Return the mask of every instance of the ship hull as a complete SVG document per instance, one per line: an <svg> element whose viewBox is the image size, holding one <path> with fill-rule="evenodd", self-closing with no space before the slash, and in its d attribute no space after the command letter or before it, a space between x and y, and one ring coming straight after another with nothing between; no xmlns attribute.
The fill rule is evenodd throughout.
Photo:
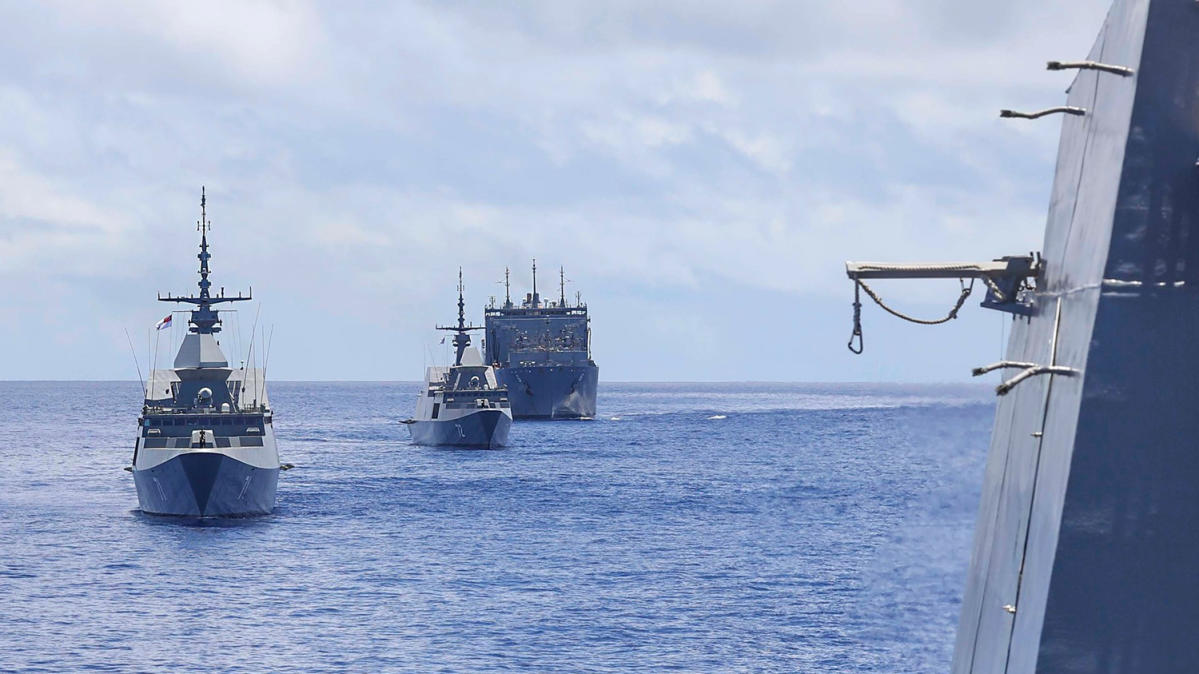
<svg viewBox="0 0 1199 674"><path fill-rule="evenodd" d="M512 425L512 418L502 410L491 409L476 411L453 419L418 421L410 422L409 428L413 442L418 445L435 446L449 446L479 449L495 449L507 445L509 433Z"/></svg>
<svg viewBox="0 0 1199 674"><path fill-rule="evenodd" d="M194 517L238 517L271 514L275 503L279 469L258 467L216 451L197 451L183 453L152 467L133 472L141 510L149 514Z"/></svg>
<svg viewBox="0 0 1199 674"><path fill-rule="evenodd" d="M539 367L518 367L496 368L497 377L501 385L507 387L513 415L517 419L589 419L595 417L598 382L598 367L594 365L555 365Z"/></svg>
<svg viewBox="0 0 1199 674"><path fill-rule="evenodd" d="M1045 272L1038 282L1031 316L1014 319L1007 360L1070 369L1029 378L1000 399L984 483L971 565L966 584L953 671L958 674L1108 673L1112 674L1199 672L1199 582L1199 545L1192 531L1199 518L1199 454L1194 450L1199 432L1199 353L1186 337L1199 329L1199 248L1195 158L1199 153L1199 42L1199 14L1192 0L1116 0L1089 60L1129 68L1131 75L1082 71L1069 90L1068 105L1086 112L1062 120L1062 140L1044 247Z"/></svg>

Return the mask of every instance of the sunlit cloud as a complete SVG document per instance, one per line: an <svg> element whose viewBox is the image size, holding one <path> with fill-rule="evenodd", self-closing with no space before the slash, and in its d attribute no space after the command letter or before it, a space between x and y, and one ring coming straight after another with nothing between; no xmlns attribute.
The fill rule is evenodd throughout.
<svg viewBox="0 0 1199 674"><path fill-rule="evenodd" d="M286 377L415 378L430 325L445 318L447 289L462 264L475 307L499 292L504 267L513 266L524 289L531 257L567 270L596 311L596 356L613 378L693 378L722 353L746 353L736 330L706 304L712 293L728 288L766 318L779 316L766 297L822 304L845 297L844 259L981 259L1039 248L1058 126L1000 123L998 108L1059 103L1070 80L1044 71L1045 60L1084 55L1107 9L1105 0L1064 3L865 0L861 2L629 2L432 3L174 2L8 4L0 13L0 54L9 66L0 77L0 282L23 293L0 300L0 310L26 318L0 330L0 346L29 348L23 331L63 331L29 306L69 301L72 288L86 289L89 299L71 310L135 328L157 319L154 293L192 284L199 185L208 185L219 283L253 287L280 330L279 374ZM124 377L124 360L102 339L89 348L40 354L60 376ZM754 378L870 378L884 371L828 358L825 374L752 362L724 370ZM652 358L604 336L639 331L649 340L680 343L670 359ZM936 354L912 354L912 377L948 377ZM914 302L941 302L944 287L913 285L904 297ZM355 349L338 348L345 334L354 334ZM36 375L20 367L0 377Z"/></svg>

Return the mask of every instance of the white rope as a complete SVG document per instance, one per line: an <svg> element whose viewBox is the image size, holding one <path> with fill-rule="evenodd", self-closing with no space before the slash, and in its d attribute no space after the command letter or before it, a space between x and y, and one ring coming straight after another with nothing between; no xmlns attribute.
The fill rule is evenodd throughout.
<svg viewBox="0 0 1199 674"><path fill-rule="evenodd" d="M1053 374L1067 376L1076 376L1080 371L1074 368L1062 366L1036 366L1024 370L1015 376L997 386L996 391L997 395L1003 396L1010 392L1015 386L1032 377L1047 374Z"/></svg>
<svg viewBox="0 0 1199 674"><path fill-rule="evenodd" d="M1125 77L1133 76L1136 71L1129 67L1101 63L1094 61L1060 62L1058 61L1049 61L1046 68L1051 71L1059 71L1069 69L1079 69L1100 71Z"/></svg>
<svg viewBox="0 0 1199 674"><path fill-rule="evenodd" d="M1000 362L985 366L972 369L972 376L978 377L999 369L1015 368L1026 369L1039 367L1036 363L1019 362L1011 361L998 361Z"/></svg>
<svg viewBox="0 0 1199 674"><path fill-rule="evenodd" d="M1034 120L1043 117L1054 114L1065 114L1077 116L1084 116L1088 113L1085 108L1069 106L1060 106L1031 113L1027 113L1005 109L1000 112L1000 118L1013 118Z"/></svg>

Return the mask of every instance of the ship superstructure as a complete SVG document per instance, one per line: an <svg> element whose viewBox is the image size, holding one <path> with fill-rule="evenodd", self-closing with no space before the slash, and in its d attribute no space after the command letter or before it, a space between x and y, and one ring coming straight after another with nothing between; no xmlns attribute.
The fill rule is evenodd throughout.
<svg viewBox="0 0 1199 674"><path fill-rule="evenodd" d="M510 390L514 418L545 419L570 419L591 418L595 416L598 381L598 367L591 357L590 342L590 319L587 305L578 298L572 304L566 300L564 271L560 270L560 296L557 302L542 300L537 288L537 265L533 262L533 289L518 306L512 301L509 271L505 270L505 297L502 306L492 302L485 310L485 361L495 367L499 382Z"/></svg>
<svg viewBox="0 0 1199 674"><path fill-rule="evenodd" d="M440 326L436 329L454 333L455 361L451 367L431 367L427 368L425 385L419 393L414 418L407 421L414 443L421 445L492 449L506 446L513 419L508 390L498 382L494 368L484 363L477 349L471 346L469 333L483 329L466 323L464 293L461 270L459 270L457 326Z"/></svg>
<svg viewBox="0 0 1199 674"><path fill-rule="evenodd" d="M1078 69L1065 105L1034 112L1003 111L1002 117L1034 119L1061 113L1062 132L1042 256L978 265L849 265L850 277L877 301L862 279L967 274L989 281L988 305L1014 314L1006 360L975 370L1010 372L997 389L999 399L953 664L957 674L1030 673L1180 674L1199 671L1199 540L1194 533L1199 517L1199 414L1199 352L1188 338L1199 330L1199 40L1199 7L1194 0L1116 0L1087 60L1049 63L1049 70ZM861 351L860 328L850 348Z"/></svg>
<svg viewBox="0 0 1199 674"><path fill-rule="evenodd" d="M159 301L194 305L188 316L188 329L170 370L152 370L146 388L133 459L132 471L142 511L154 514L203 517L261 515L273 511L280 467L273 426L273 417L261 369L231 368L216 338L222 328L217 305L251 300L251 296L211 294L206 196L201 194L199 295L193 296L159 296Z"/></svg>

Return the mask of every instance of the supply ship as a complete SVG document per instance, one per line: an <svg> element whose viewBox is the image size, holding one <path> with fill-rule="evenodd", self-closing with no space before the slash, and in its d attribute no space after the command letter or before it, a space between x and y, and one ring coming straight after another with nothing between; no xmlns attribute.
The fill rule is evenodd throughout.
<svg viewBox="0 0 1199 674"><path fill-rule="evenodd" d="M1003 118L1034 120L1060 114L1062 132L1042 254L975 264L848 264L855 287L878 299L865 283L874 278L956 277L983 280L989 289L985 306L1013 314L1006 359L974 372L1009 372L996 390L999 398L952 670L958 674L1031 673L1169 674L1199 672L1199 413L1199 351L1188 339L1199 331L1199 5L1195 0L1116 0L1087 59L1049 62L1049 70L1077 70L1066 104L1031 112L1002 111ZM855 319L853 350L862 349L860 322Z"/></svg>
<svg viewBox="0 0 1199 674"><path fill-rule="evenodd" d="M598 368L590 353L590 319L587 306L578 296L573 304L568 303L565 293L565 273L560 269L560 296L558 301L543 302L537 289L537 265L533 262L533 289L518 306L512 302L509 272L505 271L505 299L500 307L493 301L485 310L484 361L494 367L500 385L506 387L509 393L513 417L517 419L587 419L595 416L598 384Z"/></svg>

